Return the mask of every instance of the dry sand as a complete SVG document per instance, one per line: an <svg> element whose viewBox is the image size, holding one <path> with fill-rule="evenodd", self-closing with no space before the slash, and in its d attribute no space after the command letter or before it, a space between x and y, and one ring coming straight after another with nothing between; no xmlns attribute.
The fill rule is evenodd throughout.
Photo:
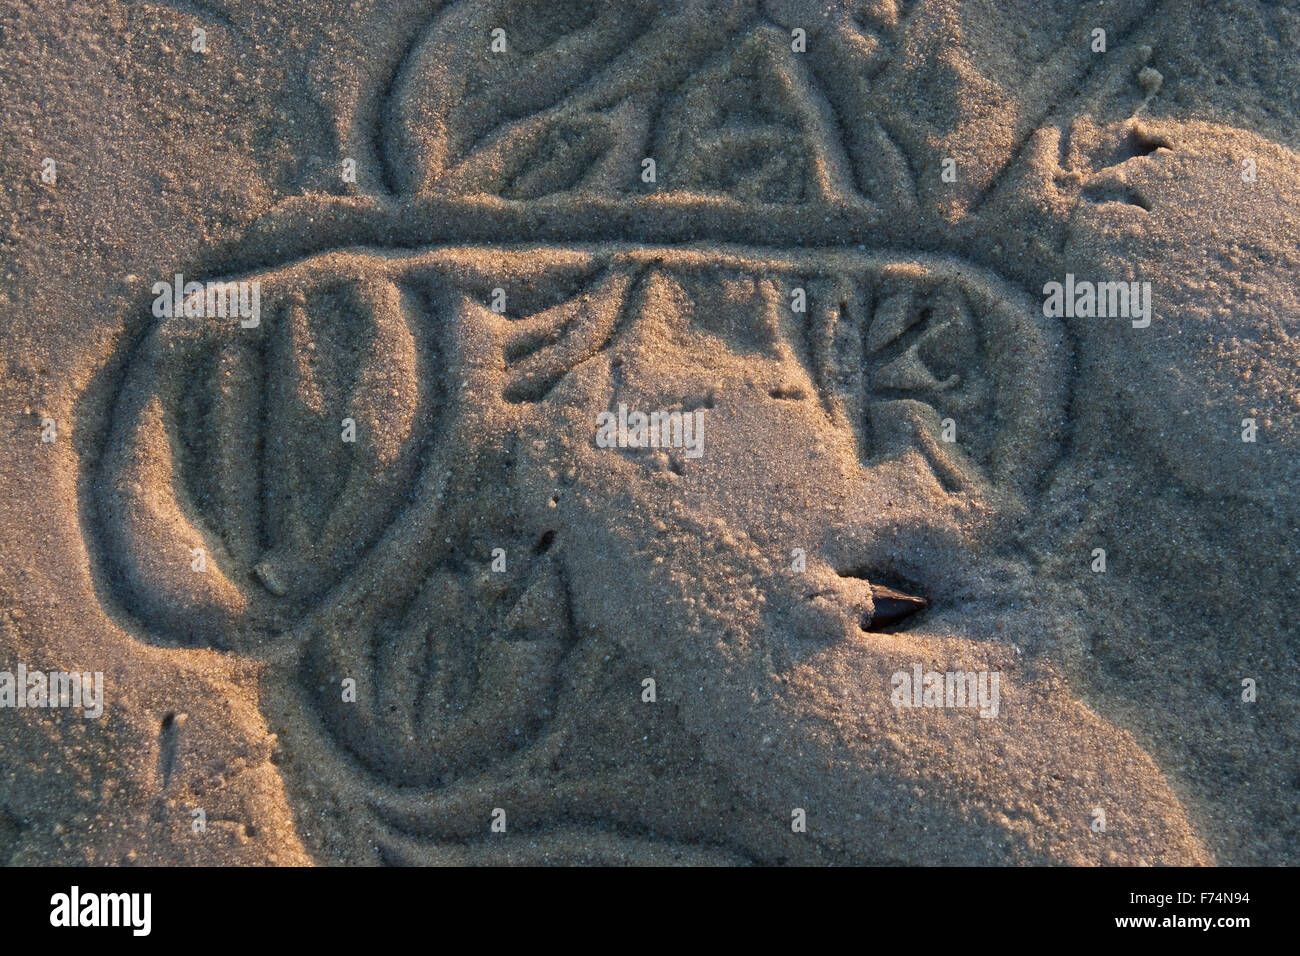
<svg viewBox="0 0 1300 956"><path fill-rule="evenodd" d="M0 706L0 863L831 863L1296 864L1300 777L1296 679L1300 261L1300 12L1289 4L846 2L835 0L575 3L538 1L11 4L0 21L4 146L0 512L0 705L5 671L102 672L105 710ZM156 314L154 285L176 276L257 288L257 318ZM1149 282L1148 316L1045 316L1046 283ZM601 414L666 411L699 423L700 447L602 447ZM994 707L932 706L899 685L917 673L972 672Z"/></svg>

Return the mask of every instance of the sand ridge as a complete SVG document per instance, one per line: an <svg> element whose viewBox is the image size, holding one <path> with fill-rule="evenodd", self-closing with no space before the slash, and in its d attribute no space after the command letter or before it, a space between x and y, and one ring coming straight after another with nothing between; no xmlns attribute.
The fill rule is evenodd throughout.
<svg viewBox="0 0 1300 956"><path fill-rule="evenodd" d="M294 105L296 183L241 208L244 225L150 269L115 300L117 334L71 350L79 385L55 415L81 433L61 468L76 596L125 685L146 659L215 675L188 705L124 702L132 727L159 752L154 773L124 771L173 835L150 851L171 860L258 857L357 863L574 862L1201 863L1238 852L1220 835L1279 812L1279 802L1225 812L1199 783L1225 746L1163 740L1150 679L1123 667L1162 645L1167 606L1200 594L1216 547L1218 591L1196 608L1217 621L1259 563L1205 514L1217 507L1262 525L1275 543L1294 519L1293 214L1294 153L1250 133L1181 116L1146 119L1179 79L1152 73L1185 26L1156 3L1036 6L1031 30L962 3L512 3L441 3L367 21L381 43L362 53L326 18L315 27L339 41L306 72L313 100ZM1239 673L1284 663L1286 579L1278 574L1243 655L1181 618L1209 682L1185 681L1177 705L1201 723L1224 722ZM1145 330L1043 317L1037 290L1068 272L1153 282L1156 320ZM140 286L183 269L190 279L260 283L259 324L150 317ZM914 668L1000 674L1000 715L894 707L891 677ZM705 454L595 446L597 414L624 406L701 414ZM185 807L215 791L234 801L231 841L186 844ZM264 14L233 8L212 33L220 58L249 40ZM925 596L923 613L873 628L884 589ZM1281 703L1263 708L1250 753L1278 753ZM1217 150L1226 138L1233 163L1257 159L1263 189L1223 176ZM257 784L205 773L220 738ZM1154 596L1164 521L1182 566ZM14 648L77 646L18 624L5 633ZM1252 449L1235 435L1242 415L1259 420L1267 439ZM1098 539L1116 560L1109 578L1086 571ZM1112 52L1101 59L1085 41L1094 22L1107 24ZM223 699L242 701L237 719L212 716ZM1287 849L1284 826L1257 846ZM112 764L119 746L92 736Z"/></svg>

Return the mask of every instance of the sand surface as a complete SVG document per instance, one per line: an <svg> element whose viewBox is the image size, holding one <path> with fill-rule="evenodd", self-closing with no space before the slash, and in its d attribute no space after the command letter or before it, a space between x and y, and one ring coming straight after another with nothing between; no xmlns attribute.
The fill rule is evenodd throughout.
<svg viewBox="0 0 1300 956"><path fill-rule="evenodd" d="M0 14L0 100L4 121L0 304L0 864L1295 864L1300 861L1297 528L1300 504L1300 9L1289 3L812 0L181 2L15 3ZM18 669L102 675L102 715L4 689ZM1134 283L1133 315L1045 309L1050 283ZM177 277L246 293L250 314L213 314L217 298L157 291ZM637 447L637 412L668 416L657 447ZM945 674L996 695L957 700Z"/></svg>

